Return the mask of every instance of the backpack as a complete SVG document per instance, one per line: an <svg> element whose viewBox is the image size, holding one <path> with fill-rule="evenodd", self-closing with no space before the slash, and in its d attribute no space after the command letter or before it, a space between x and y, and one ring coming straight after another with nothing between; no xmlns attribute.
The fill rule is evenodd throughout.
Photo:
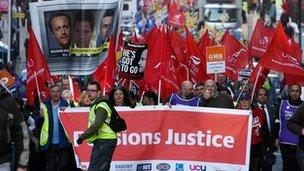
<svg viewBox="0 0 304 171"><path fill-rule="evenodd" d="M0 124L1 122L0 138L1 144L10 144L11 142L11 132L14 115L13 114L8 112L5 108L0 105Z"/></svg>
<svg viewBox="0 0 304 171"><path fill-rule="evenodd" d="M128 128L127 127L126 123L124 119L120 117L118 113L114 107L106 101L102 101L104 102L108 105L112 112L111 118L109 123L104 122L116 133L123 131L124 131Z"/></svg>

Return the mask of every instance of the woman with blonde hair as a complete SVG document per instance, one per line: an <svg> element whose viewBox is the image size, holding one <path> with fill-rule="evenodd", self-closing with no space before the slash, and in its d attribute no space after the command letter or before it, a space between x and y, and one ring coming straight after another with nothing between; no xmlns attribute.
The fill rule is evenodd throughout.
<svg viewBox="0 0 304 171"><path fill-rule="evenodd" d="M87 91L83 91L80 96L79 99L79 103L78 107L89 107L91 103L91 101L89 97L89 93Z"/></svg>

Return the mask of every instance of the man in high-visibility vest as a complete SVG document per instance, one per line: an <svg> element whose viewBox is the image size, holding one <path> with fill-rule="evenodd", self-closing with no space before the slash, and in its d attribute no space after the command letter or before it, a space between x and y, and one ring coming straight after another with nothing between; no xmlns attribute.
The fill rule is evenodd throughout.
<svg viewBox="0 0 304 171"><path fill-rule="evenodd" d="M72 167L75 167L73 150L70 141L67 137L58 116L59 109L63 109L67 107L68 103L61 97L61 89L59 85L51 85L50 88L50 99L43 104L41 104L41 116L37 116L36 120L37 124L42 122L42 126L40 136L40 149L45 152L46 156L46 171L53 171L57 170L62 171L68 170Z"/></svg>
<svg viewBox="0 0 304 171"><path fill-rule="evenodd" d="M109 123L111 118L112 112L110 108L102 97L101 94L101 87L98 82L94 81L88 82L87 91L89 93L89 97L92 101L89 114L88 129L82 134L80 136L77 141L78 144L82 144L83 140L87 140L87 142L94 144L92 151L88 171L106 171L110 170L110 165L114 151L116 147L117 143L117 134L111 129L107 123Z"/></svg>

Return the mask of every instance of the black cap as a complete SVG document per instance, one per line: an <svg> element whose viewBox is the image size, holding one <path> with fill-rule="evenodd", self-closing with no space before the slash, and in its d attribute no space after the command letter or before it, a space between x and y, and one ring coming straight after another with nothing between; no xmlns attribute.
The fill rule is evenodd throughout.
<svg viewBox="0 0 304 171"><path fill-rule="evenodd" d="M240 98L240 100L251 100L251 97L247 94L242 94Z"/></svg>

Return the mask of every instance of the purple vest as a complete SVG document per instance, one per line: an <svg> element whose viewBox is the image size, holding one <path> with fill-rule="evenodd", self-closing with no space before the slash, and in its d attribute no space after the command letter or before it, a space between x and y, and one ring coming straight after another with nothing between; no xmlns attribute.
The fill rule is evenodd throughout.
<svg viewBox="0 0 304 171"><path fill-rule="evenodd" d="M286 144L297 145L298 143L298 135L295 134L290 131L289 130L287 127L287 123L289 119L293 116L294 112L298 109L298 106L293 106L289 104L288 100L282 100L281 103L279 112L280 122L280 126L279 139L281 143Z"/></svg>
<svg viewBox="0 0 304 171"><path fill-rule="evenodd" d="M190 99L182 99L177 93L173 93L170 98L169 103L172 105L177 105L192 106L199 106L200 102L200 98L198 97L194 97Z"/></svg>

